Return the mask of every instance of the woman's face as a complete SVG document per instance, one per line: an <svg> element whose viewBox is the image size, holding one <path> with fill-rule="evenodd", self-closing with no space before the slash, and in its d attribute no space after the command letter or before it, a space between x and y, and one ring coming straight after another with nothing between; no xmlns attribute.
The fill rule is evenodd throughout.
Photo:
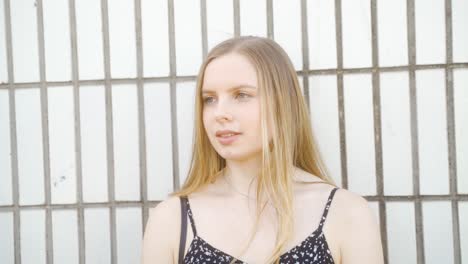
<svg viewBox="0 0 468 264"><path fill-rule="evenodd" d="M225 159L230 160L245 160L261 153L262 148L260 114L260 94L258 89L256 72L254 66L242 55L232 53L217 58L210 62L206 68L202 90L203 110L203 122L205 130L212 145L219 155Z"/></svg>

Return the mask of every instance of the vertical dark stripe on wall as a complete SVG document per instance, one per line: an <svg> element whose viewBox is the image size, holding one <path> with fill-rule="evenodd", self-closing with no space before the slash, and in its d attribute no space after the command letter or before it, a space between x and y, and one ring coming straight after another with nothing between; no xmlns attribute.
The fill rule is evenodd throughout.
<svg viewBox="0 0 468 264"><path fill-rule="evenodd" d="M382 127L380 82L379 60L378 31L378 0L370 0L371 10L371 21L372 43L372 69L373 105L374 128L375 156L376 182L379 210L380 228L384 259L385 263L388 263L388 255L386 213L386 204L384 200L383 160L382 155Z"/></svg>
<svg viewBox="0 0 468 264"><path fill-rule="evenodd" d="M77 211L77 216L78 258L79 264L85 264L85 242L84 219L83 196L82 173L82 161L81 157L82 153L81 148L81 131L80 104L79 67L77 51L77 38L76 21L75 0L69 0L69 11L70 33L71 53L72 81L73 91L74 113L75 150L76 174L76 189Z"/></svg>
<svg viewBox="0 0 468 264"><path fill-rule="evenodd" d="M304 95L309 113L310 113L310 109L309 86L309 54L308 31L308 27L307 0L301 0L301 26L302 46L303 68L303 85Z"/></svg>
<svg viewBox="0 0 468 264"><path fill-rule="evenodd" d="M342 11L341 0L335 0L335 14L336 36L337 67L336 73L337 75L337 85L339 121L340 144L341 166L341 176L342 180L341 185L342 188L347 189L348 187L347 161L346 140L345 113L344 105L343 76L343 57L342 24Z"/></svg>
<svg viewBox="0 0 468 264"><path fill-rule="evenodd" d="M5 33L6 47L7 51L8 79L9 112L10 124L10 135L11 161L12 183L13 191L12 189L13 213L13 220L14 252L14 264L21 264L21 246L20 242L21 232L20 223L19 188L18 159L16 115L16 105L14 85L15 85L14 74L13 56L12 37L11 23L10 4L10 0L4 0L4 5Z"/></svg>
<svg viewBox="0 0 468 264"><path fill-rule="evenodd" d="M113 135L113 124L112 101L111 66L110 61L110 50L109 29L108 0L101 0L101 8L103 43L104 65L104 70L105 76L104 83L105 87L106 117L106 132L107 154L108 180L108 197L110 210L109 219L110 223L111 263L117 263L117 252L116 229L116 215L115 192L115 175L114 158Z"/></svg>
<svg viewBox="0 0 468 264"><path fill-rule="evenodd" d="M141 11L142 9L141 0L135 0L134 7L135 22L136 50L137 80L137 89L138 111L139 154L140 190L140 200L142 203L142 232L144 232L146 221L148 217L147 174L146 138L145 117L145 98L143 78L143 60L144 60L142 44L142 16Z"/></svg>
<svg viewBox="0 0 468 264"><path fill-rule="evenodd" d="M409 77L410 99L410 108L412 156L413 184L413 191L415 199L415 216L417 263L420 264L425 264L424 245L423 223L422 216L422 205L420 189L419 160L418 125L417 111L416 84L415 72L416 58L415 19L415 5L414 0L407 0L407 27L408 47Z"/></svg>
<svg viewBox="0 0 468 264"><path fill-rule="evenodd" d="M267 16L267 37L271 39L274 39L274 19L273 4L273 0L266 0Z"/></svg>
<svg viewBox="0 0 468 264"><path fill-rule="evenodd" d="M174 4L174 0L168 0L168 16L169 38L170 65L170 74L169 78L170 82L170 91L171 113L171 121L172 141L173 181L173 187L175 191L180 188L179 166L178 157L178 140L177 125L176 84L176 64L175 31Z"/></svg>
<svg viewBox="0 0 468 264"><path fill-rule="evenodd" d="M44 182L45 202L46 206L45 210L46 220L45 218L46 244L46 263L53 264L54 259L53 256L53 246L52 235L53 237L52 222L51 195L50 161L50 152L49 148L50 144L48 120L48 93L46 79L45 49L44 38L43 9L42 0L36 0L37 7L36 9L37 21L39 56L40 86L41 114L42 135L43 145Z"/></svg>
<svg viewBox="0 0 468 264"><path fill-rule="evenodd" d="M234 36L236 37L240 36L241 29L240 26L240 0L233 0L233 10L234 28Z"/></svg>
<svg viewBox="0 0 468 264"><path fill-rule="evenodd" d="M206 0L200 0L200 7L201 29L202 49L202 56L203 60L206 58L208 51L207 30L207 13Z"/></svg>
<svg viewBox="0 0 468 264"><path fill-rule="evenodd" d="M454 254L454 264L461 264L461 254L460 231L459 214L458 201L456 195L458 191L457 188L457 173L455 132L454 101L453 70L450 66L453 62L453 44L452 17L452 0L445 0L445 10L446 48L446 62L445 75L446 97L447 132L449 175L452 216L452 223Z"/></svg>

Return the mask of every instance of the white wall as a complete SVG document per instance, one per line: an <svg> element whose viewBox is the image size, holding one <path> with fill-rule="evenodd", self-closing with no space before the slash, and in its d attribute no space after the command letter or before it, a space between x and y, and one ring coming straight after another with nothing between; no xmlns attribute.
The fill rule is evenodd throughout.
<svg viewBox="0 0 468 264"><path fill-rule="evenodd" d="M239 16L239 35L272 36L289 54L297 71L305 71L299 78L309 97L312 123L322 153L332 176L340 186L367 197L378 218L380 207L374 196L383 195L385 202L383 229L387 237L388 263L417 263L418 237L424 236L422 248L426 263L455 263L456 255L468 264L468 142L468 21L468 0L396 0L286 1L274 0L269 12L267 0L206 0L206 10L202 1L176 0L77 0L63 1L5 0L0 2L0 256L1 263L15 263L15 257L23 263L80 263L80 258L87 263L138 263L141 238L147 210L173 190L175 184L185 179L191 154L195 76L206 52L216 44L236 35L235 17ZM421 203L414 200L414 189L430 197ZM454 223L458 223L460 243L458 248L452 232ZM449 195L455 195L453 187L463 200L452 205ZM421 232L415 230L423 223Z"/></svg>

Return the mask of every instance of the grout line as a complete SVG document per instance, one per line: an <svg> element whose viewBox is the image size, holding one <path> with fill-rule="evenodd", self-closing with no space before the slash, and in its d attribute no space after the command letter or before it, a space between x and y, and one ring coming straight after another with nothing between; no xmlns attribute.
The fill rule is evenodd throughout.
<svg viewBox="0 0 468 264"><path fill-rule="evenodd" d="M271 39L274 39L274 13L273 4L273 0L267 0L266 4L267 18L267 37Z"/></svg>
<svg viewBox="0 0 468 264"><path fill-rule="evenodd" d="M114 158L113 135L113 124L112 101L112 85L110 81L111 77L110 47L109 32L109 25L108 4L108 0L101 0L101 11L103 42L104 65L105 73L105 77L104 81L105 89L106 115L106 136L107 152L108 184L108 197L110 209L109 217L110 225L111 263L117 263L116 219L115 196L115 183Z"/></svg>
<svg viewBox="0 0 468 264"><path fill-rule="evenodd" d="M83 203L82 168L81 149L81 128L79 83L79 65L77 51L77 40L75 0L69 0L69 12L70 32L72 71L73 94L74 102L75 142L76 179L76 199L79 206ZM85 247L84 218L84 212L83 207L79 207L77 213L77 219L78 245L79 263L84 264L86 256Z"/></svg>
<svg viewBox="0 0 468 264"><path fill-rule="evenodd" d="M415 197L415 218L417 261L418 264L425 264L424 245L423 223L422 214L422 202L420 198L420 191L419 156L418 124L417 107L417 101L415 67L416 61L415 16L415 5L414 0L407 0L407 27L408 49L409 74L410 104L411 131L412 153L413 185L413 190Z"/></svg>
<svg viewBox="0 0 468 264"><path fill-rule="evenodd" d="M137 57L137 83L138 111L139 133L139 147L140 169L139 167L140 175L140 200L143 201L142 208L142 233L144 233L147 219L148 217L148 213L146 209L147 201L147 167L146 144L146 135L145 112L145 103L144 98L145 98L143 78L144 72L143 64L144 60L142 42L143 35L142 32L142 5L141 0L135 0L135 22Z"/></svg>
<svg viewBox="0 0 468 264"><path fill-rule="evenodd" d="M457 166L455 134L455 127L454 100L453 77L453 69L446 67L445 72L446 76L445 81L446 88L447 126L448 160L449 168L449 176L452 212L452 224L454 253L454 264L462 264L461 255L460 224L458 203L455 197L458 191L457 188ZM446 41L446 61L447 65L453 62L453 42L452 19L452 0L445 0L445 19Z"/></svg>
<svg viewBox="0 0 468 264"><path fill-rule="evenodd" d="M371 9L371 21L372 43L372 67L374 70L372 71L373 105L374 128L375 160L377 196L381 199L378 200L379 208L380 229L382 246L384 261L385 263L389 263L388 256L388 246L387 241L388 237L387 232L386 204L383 198L384 196L384 190L382 146L382 124L381 101L380 76L379 67L378 24L378 4L377 0L370 0Z"/></svg>
<svg viewBox="0 0 468 264"><path fill-rule="evenodd" d="M309 72L309 53L308 30L308 17L307 0L301 0L301 20L302 40L302 44L303 66L303 72ZM305 101L310 115L310 107L309 84L309 76L303 76L303 86Z"/></svg>
<svg viewBox="0 0 468 264"><path fill-rule="evenodd" d="M200 8L201 28L202 48L202 56L203 60L206 58L208 51L207 23L207 9L206 4L207 6L206 0L201 0L200 3ZM176 77L176 74L170 76L171 78Z"/></svg>
<svg viewBox="0 0 468 264"><path fill-rule="evenodd" d="M423 195L419 196L411 195L399 195L385 196L384 198L386 202L413 202L417 200L426 202L447 201L454 199L460 202L468 202L468 194L459 194L454 197L450 194L444 195ZM51 204L50 207L51 210L66 210L73 209L75 210L80 207L85 208L106 208L113 206L117 208L136 207L143 207L143 201L117 201L111 206L108 202L89 202L80 204ZM38 204L34 205L21 205L16 209L25 210L44 209L45 204ZM10 212L16 210L15 205L0 205L0 212ZM379 201L383 198L378 195L366 195L362 197L369 201ZM147 202L148 206L152 206L157 204L161 202L160 200L148 200Z"/></svg>
<svg viewBox="0 0 468 264"><path fill-rule="evenodd" d="M53 264L54 259L53 256L53 238L52 215L50 208L51 202L51 190L50 151L48 113L48 90L46 82L46 74L45 51L44 33L43 12L43 5L42 0L37 0L36 2L37 26L38 34L40 81L41 120L42 129L43 149L44 180L45 204L46 202L45 213L45 228L46 236L45 240L46 244L46 262L49 264Z"/></svg>
<svg viewBox="0 0 468 264"><path fill-rule="evenodd" d="M108 208L112 206L107 202L97 202L95 203L82 203L81 205L77 204L54 204L50 205L50 210L61 210L59 211L68 210L73 210L75 211L81 208L83 209ZM142 202L134 201L120 201L112 205L118 208L134 208L132 207L140 208L144 206ZM39 204L35 205L24 205L17 207L21 210L33 210L44 209L45 205L43 204ZM10 212L16 210L14 205L2 205L0 208L0 212ZM162 201L148 201L148 206L153 206L158 204ZM464 200L468 201L468 197Z"/></svg>
<svg viewBox="0 0 468 264"><path fill-rule="evenodd" d="M16 124L16 104L14 86L14 70L12 36L12 32L10 2L9 0L4 0L5 37L7 53L8 77L8 86L7 86L9 98L10 135L11 139L10 143L11 153L12 186L13 187L12 194L13 207L12 205L13 217L14 253L14 264L21 264L21 226L20 217L19 184L18 161L17 125Z"/></svg>
<svg viewBox="0 0 468 264"><path fill-rule="evenodd" d="M335 17L336 33L337 65L337 70L336 74L337 78L338 99L339 121L340 148L341 166L341 179L342 177L341 188L348 189L347 159L346 140L346 124L344 104L344 90L343 77L343 57L342 34L342 11L341 0L335 0Z"/></svg>
<svg viewBox="0 0 468 264"><path fill-rule="evenodd" d="M376 69L371 67L364 68L331 69L306 70L300 70L296 72L300 76L336 75L339 74L354 74L371 73ZM191 82L196 81L196 75L186 75L184 76L173 76L151 77L142 78L143 83L160 83L169 82L174 78L178 82ZM468 68L468 62L466 63L439 64L423 65L414 65L412 69L419 70L446 69L447 67L450 69L463 69ZM407 72L412 67L404 65L406 66L398 66L380 67L377 69L381 72ZM115 78L108 80L113 84L134 84L138 81L137 78ZM105 85L105 79L98 79L96 80L79 80L78 82L80 86L86 86ZM40 84L40 82L30 82L26 83L12 83L14 89L37 88ZM46 83L48 87L54 87L69 86L73 85L72 81L52 81ZM10 84L2 83L0 85L0 89L9 89Z"/></svg>
<svg viewBox="0 0 468 264"><path fill-rule="evenodd" d="M240 18L240 0L233 0L233 9L234 27L234 35L235 37L239 37L241 33Z"/></svg>
<svg viewBox="0 0 468 264"><path fill-rule="evenodd" d="M175 76L177 75L176 60L175 31L174 0L168 0L168 8L169 41L170 63L170 88L171 120L172 142L172 155L173 177L173 189L177 191L180 187L179 166L179 162L178 158L179 154L178 147L178 136L177 115L176 84L176 80ZM202 0L202 6L205 1L206 0ZM202 28L203 31L203 25Z"/></svg>

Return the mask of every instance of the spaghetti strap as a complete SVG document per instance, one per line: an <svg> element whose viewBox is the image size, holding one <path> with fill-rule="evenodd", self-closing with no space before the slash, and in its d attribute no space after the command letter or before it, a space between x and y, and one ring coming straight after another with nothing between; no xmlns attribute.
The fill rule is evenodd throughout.
<svg viewBox="0 0 468 264"><path fill-rule="evenodd" d="M191 225L194 236L197 236L197 232L194 219L193 218L192 210L191 210L189 201L188 197L185 197L187 209L187 212Z"/></svg>
<svg viewBox="0 0 468 264"><path fill-rule="evenodd" d="M187 229L187 207L186 198L184 197L178 197L180 198L181 210L181 237L180 235L178 262L179 264L183 264L184 260L185 245L186 241Z"/></svg>
<svg viewBox="0 0 468 264"><path fill-rule="evenodd" d="M337 187L335 187L331 192L328 199L325 207L320 221L319 228L318 228L320 232L322 231L329 209L335 193L339 188Z"/></svg>

